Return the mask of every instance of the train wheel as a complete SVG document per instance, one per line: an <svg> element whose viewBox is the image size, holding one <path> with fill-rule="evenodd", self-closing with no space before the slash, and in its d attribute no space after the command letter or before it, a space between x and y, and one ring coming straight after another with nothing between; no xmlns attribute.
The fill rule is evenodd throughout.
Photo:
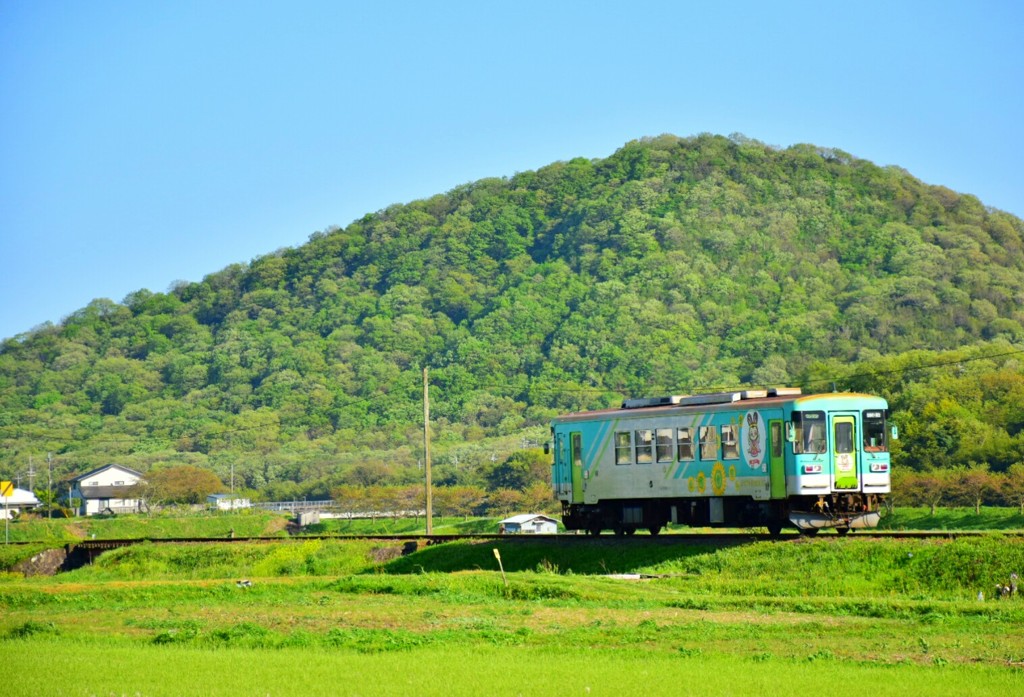
<svg viewBox="0 0 1024 697"><path fill-rule="evenodd" d="M767 524L767 529L769 533L773 537L779 537L781 533L782 528L782 524L779 522L771 522Z"/></svg>
<svg viewBox="0 0 1024 697"><path fill-rule="evenodd" d="M637 528L633 527L626 527L624 531L627 536L631 536L635 534Z"/></svg>
<svg viewBox="0 0 1024 697"><path fill-rule="evenodd" d="M651 536L657 536L661 532L662 526L658 525L651 525L648 529Z"/></svg>
<svg viewBox="0 0 1024 697"><path fill-rule="evenodd" d="M844 536L851 532L851 528L847 527L840 527L836 528L836 533L841 536Z"/></svg>
<svg viewBox="0 0 1024 697"><path fill-rule="evenodd" d="M800 529L800 535L807 537L813 537L817 535L819 531L819 528L811 528L807 529Z"/></svg>
<svg viewBox="0 0 1024 697"><path fill-rule="evenodd" d="M602 526L598 523L593 523L588 527L587 532L588 534L594 536L599 536L602 531Z"/></svg>

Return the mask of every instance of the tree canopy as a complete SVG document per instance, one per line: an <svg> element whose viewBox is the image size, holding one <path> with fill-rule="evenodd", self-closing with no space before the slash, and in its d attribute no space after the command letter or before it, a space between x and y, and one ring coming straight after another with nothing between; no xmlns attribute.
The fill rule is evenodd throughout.
<svg viewBox="0 0 1024 697"><path fill-rule="evenodd" d="M160 293L139 289L119 303L98 299L54 325L44 325L0 344L0 474L21 471L28 456L53 451L58 470L75 473L113 461L141 470L185 465L210 470L224 481L232 464L247 487L275 494L327 495L340 484L404 484L417 478L421 461L421 367L429 365L440 474L451 486L484 484L478 469L546 437L546 422L558 412L611 405L627 396L695 392L746 385L795 384L873 389L889 396L907 429L901 456L909 467L952 467L984 462L1001 471L1022 460L1024 373L1014 352L1024 337L1024 222L968 195L921 182L902 169L876 165L838 150L802 144L781 150L744 137L692 136L632 141L606 159L573 159L509 177L479 180L439 195L372 213L346 226L315 233L300 248L284 249ZM935 371L924 364L991 354L1004 357Z"/></svg>

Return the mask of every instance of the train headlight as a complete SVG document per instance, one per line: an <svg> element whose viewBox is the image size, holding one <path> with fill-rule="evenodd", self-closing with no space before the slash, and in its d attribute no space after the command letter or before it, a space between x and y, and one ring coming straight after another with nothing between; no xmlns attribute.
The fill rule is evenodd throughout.
<svg viewBox="0 0 1024 697"><path fill-rule="evenodd" d="M886 463L873 463L870 467L870 471L874 473L883 472L887 472L890 466Z"/></svg>
<svg viewBox="0 0 1024 697"><path fill-rule="evenodd" d="M803 467L803 474L816 474L822 472L822 466L819 464L805 464Z"/></svg>

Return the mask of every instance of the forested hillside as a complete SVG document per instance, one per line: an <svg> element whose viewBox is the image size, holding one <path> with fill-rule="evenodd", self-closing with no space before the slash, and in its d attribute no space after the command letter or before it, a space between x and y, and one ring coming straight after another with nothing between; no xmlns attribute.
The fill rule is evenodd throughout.
<svg viewBox="0 0 1024 697"><path fill-rule="evenodd" d="M429 366L441 478L458 483L530 441L541 441L553 413L617 403L623 396L695 392L748 385L802 384L810 389L877 389L891 399L903 432L901 465L918 468L988 462L998 469L1024 459L1024 353L1024 222L966 195L923 183L899 168L878 166L837 150L801 145L780 150L742 137L704 136L633 141L606 159L562 162L511 177L478 181L429 199L390 207L341 228L315 233L301 248L285 249L161 293L139 290L118 303L99 299L54 326L44 325L2 344L0 357L0 473L8 477L52 452L57 473L76 472L113 461L145 471L173 464L207 466L223 478L232 464L248 486L279 495L316 495L360 477L399 483L419 477L422 366Z"/></svg>

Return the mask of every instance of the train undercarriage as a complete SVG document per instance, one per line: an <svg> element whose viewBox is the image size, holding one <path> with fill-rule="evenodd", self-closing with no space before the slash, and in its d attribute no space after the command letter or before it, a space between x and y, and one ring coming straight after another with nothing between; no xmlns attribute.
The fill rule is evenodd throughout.
<svg viewBox="0 0 1024 697"><path fill-rule="evenodd" d="M645 530L656 536L669 523L698 527L765 527L775 536L784 528L793 527L809 537L826 528L833 528L842 535L855 529L876 527L880 519L880 510L884 496L852 492L765 501L757 501L749 497L723 497L621 500L602 501L595 504L574 504L563 502L562 520L567 530L581 530L596 536L609 529L619 535L632 535L638 530Z"/></svg>

